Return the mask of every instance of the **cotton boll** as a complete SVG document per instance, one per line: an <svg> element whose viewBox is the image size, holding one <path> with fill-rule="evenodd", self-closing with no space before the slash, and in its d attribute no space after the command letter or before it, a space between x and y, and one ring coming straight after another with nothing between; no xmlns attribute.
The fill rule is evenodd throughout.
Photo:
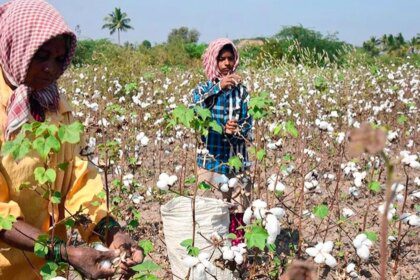
<svg viewBox="0 0 420 280"><path fill-rule="evenodd" d="M199 263L199 259L195 257L189 256L190 255L186 256L183 260L183 264L188 268L191 268L195 266Z"/></svg>
<svg viewBox="0 0 420 280"><path fill-rule="evenodd" d="M263 209L267 207L267 203L265 201L258 199L254 201L253 200L252 206L256 208Z"/></svg>
<svg viewBox="0 0 420 280"><path fill-rule="evenodd" d="M269 212L276 216L277 219L279 220L284 217L285 213L285 210L284 209L279 207L277 207L269 209Z"/></svg>
<svg viewBox="0 0 420 280"><path fill-rule="evenodd" d="M218 176L217 176L214 180L217 185L226 184L228 184L229 180L229 179L226 175L222 174Z"/></svg>
<svg viewBox="0 0 420 280"><path fill-rule="evenodd" d="M234 259L236 263L236 264L241 265L243 263L244 259L242 254L235 254L235 258Z"/></svg>
<svg viewBox="0 0 420 280"><path fill-rule="evenodd" d="M277 235L269 235L267 238L267 244L275 244L276 238L277 240Z"/></svg>
<svg viewBox="0 0 420 280"><path fill-rule="evenodd" d="M349 263L346 268L346 272L349 273L353 271L354 271L355 267L355 264L353 263Z"/></svg>
<svg viewBox="0 0 420 280"><path fill-rule="evenodd" d="M221 185L220 190L223 192L228 192L229 190L229 185L226 183L225 183Z"/></svg>
<svg viewBox="0 0 420 280"><path fill-rule="evenodd" d="M254 212L254 217L259 220L263 219L264 218L267 211L265 208L256 208L255 210L254 208L253 214Z"/></svg>
<svg viewBox="0 0 420 280"><path fill-rule="evenodd" d="M230 189L231 188L235 188L237 185L239 180L237 179L239 178L234 177L236 178L233 178L229 179L228 184Z"/></svg>
<svg viewBox="0 0 420 280"><path fill-rule="evenodd" d="M349 208L343 208L343 216L347 218L353 216L355 214L353 210Z"/></svg>
<svg viewBox="0 0 420 280"><path fill-rule="evenodd" d="M329 266L330 267L335 267L337 265L337 261L336 260L332 255L328 254L326 254L325 257L325 264Z"/></svg>
<svg viewBox="0 0 420 280"><path fill-rule="evenodd" d="M280 232L281 229L277 218L276 216L272 214L268 214L266 217L266 223L265 228L270 236L277 236Z"/></svg>
<svg viewBox="0 0 420 280"><path fill-rule="evenodd" d="M168 181L169 179L169 175L166 173L161 173L159 176L159 181Z"/></svg>
<svg viewBox="0 0 420 280"><path fill-rule="evenodd" d="M369 253L369 248L367 246L363 245L361 247L357 249L357 254L360 258L364 260L368 260L369 259L370 251Z"/></svg>
<svg viewBox="0 0 420 280"><path fill-rule="evenodd" d="M253 212L251 208L249 206L245 211L243 217L243 222L247 225L251 223L251 220Z"/></svg>
<svg viewBox="0 0 420 280"><path fill-rule="evenodd" d="M205 269L205 266L201 263L200 263L196 265L193 270L194 280L207 280Z"/></svg>
<svg viewBox="0 0 420 280"><path fill-rule="evenodd" d="M230 248L224 247L222 248L223 258L223 259L232 261L233 260L235 256L233 251Z"/></svg>
<svg viewBox="0 0 420 280"><path fill-rule="evenodd" d="M167 191L169 190L169 186L166 181L159 180L157 183L157 187L161 190L163 191Z"/></svg>
<svg viewBox="0 0 420 280"><path fill-rule="evenodd" d="M178 179L176 175L171 175L168 179L168 183L171 187L177 180Z"/></svg>

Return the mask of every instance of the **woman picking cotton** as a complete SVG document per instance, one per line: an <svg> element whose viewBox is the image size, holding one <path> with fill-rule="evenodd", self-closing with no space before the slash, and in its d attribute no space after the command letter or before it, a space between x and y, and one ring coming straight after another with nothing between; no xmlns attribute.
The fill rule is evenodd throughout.
<svg viewBox="0 0 420 280"><path fill-rule="evenodd" d="M226 200L236 204L238 212L248 207L250 186L244 177L244 172L248 163L248 158L246 146L251 137L252 120L248 113L248 102L249 96L245 87L242 83L242 77L235 72L239 64L239 54L234 44L229 39L221 38L210 43L204 55L203 63L205 72L208 78L207 82L200 84L193 91L193 100L195 104L210 110L213 118L223 129L223 133L219 133L211 129L207 137L203 137L204 149L197 155L197 162L199 169L199 182L205 181L219 188ZM242 213L237 213L231 216L231 226L230 231L238 235L238 239L233 243L240 242L243 232L235 229L242 224ZM228 165L229 159L235 156L239 157L243 163L243 169L235 170ZM244 178L242 184L238 184L238 178Z"/></svg>
<svg viewBox="0 0 420 280"><path fill-rule="evenodd" d="M19 188L23 184L36 186L33 173L36 167L43 166L43 160L35 154L31 154L16 162L10 154L1 158L0 173L0 214L3 218L11 215L17 218L11 230L0 230L0 279L39 279L39 269L46 261L33 254L35 242L41 234L50 234L52 225L69 217L80 216L80 209L89 222L78 228L81 235L85 241L94 241L100 239L112 250L106 251L99 251L89 247L76 247L66 245L66 229L63 223L54 226L54 232L58 240L50 239L46 259L56 262L67 262L87 278L104 278L114 275L116 271L113 267L106 267L99 265L105 260L112 260L119 256L121 250L126 250L129 256L125 261L120 263L118 271L128 278L132 273L130 267L142 261L143 255L129 236L122 232L117 222L109 215L104 201L95 204L91 202L99 199L95 196L104 189L100 176L95 169L79 156L79 146L67 142L62 144L59 152L51 155L49 167L55 169L57 174L53 189L61 194L61 203L53 204L33 190ZM76 44L76 38L57 11L43 0L14 0L0 6L0 139L1 143L14 139L25 123L48 121L56 126L73 123L71 111L63 95L59 94L56 83L70 63ZM69 163L65 171L60 171L57 166L62 163Z"/></svg>

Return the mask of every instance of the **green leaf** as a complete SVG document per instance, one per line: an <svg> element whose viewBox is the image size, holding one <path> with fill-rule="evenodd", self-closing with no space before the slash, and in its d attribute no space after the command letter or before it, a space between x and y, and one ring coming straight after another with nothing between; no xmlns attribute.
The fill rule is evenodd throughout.
<svg viewBox="0 0 420 280"><path fill-rule="evenodd" d="M246 243L248 248L254 248L254 247L258 248L262 251L263 251L265 246L268 235L267 231L262 227L258 225L254 225L250 228L252 229L246 233L245 234Z"/></svg>
<svg viewBox="0 0 420 280"><path fill-rule="evenodd" d="M179 244L182 246L187 248L188 247L192 246L193 242L193 240L191 239L187 239L183 241Z"/></svg>
<svg viewBox="0 0 420 280"><path fill-rule="evenodd" d="M57 272L58 266L56 263L52 262L48 262L43 266L41 267L40 272L40 273L44 280L48 280L57 276Z"/></svg>
<svg viewBox="0 0 420 280"><path fill-rule="evenodd" d="M33 143L33 147L38 153L41 157L43 159L45 159L48 155L51 149L50 147L47 147L46 143L45 138L41 137L37 138L36 138Z"/></svg>
<svg viewBox="0 0 420 280"><path fill-rule="evenodd" d="M0 215L0 230L11 230L13 226L13 223L16 222L16 217L12 216L14 215L9 215L5 217L4 217Z"/></svg>
<svg viewBox="0 0 420 280"><path fill-rule="evenodd" d="M68 162L64 162L57 165L57 166L60 170L64 171L68 168L69 164Z"/></svg>
<svg viewBox="0 0 420 280"><path fill-rule="evenodd" d="M197 247L194 247L192 246L188 248L188 255L195 257L197 257L199 255L200 251L201 250Z"/></svg>
<svg viewBox="0 0 420 280"><path fill-rule="evenodd" d="M322 204L315 206L314 210L313 211L315 216L321 219L323 219L328 216L329 211L328 207L326 205Z"/></svg>
<svg viewBox="0 0 420 280"><path fill-rule="evenodd" d="M403 115L400 115L397 119L398 124L402 125L408 120L407 116Z"/></svg>
<svg viewBox="0 0 420 280"><path fill-rule="evenodd" d="M8 141L4 143L1 148L2 155L5 156L9 154L12 154L15 150L19 148L19 145L18 145L12 141Z"/></svg>
<svg viewBox="0 0 420 280"><path fill-rule="evenodd" d="M67 229L73 228L75 225L75 220L68 218L70 219L67 219L64 223Z"/></svg>
<svg viewBox="0 0 420 280"><path fill-rule="evenodd" d="M45 176L48 182L53 183L55 182L56 178L56 173L54 169L53 169L50 168L45 171Z"/></svg>
<svg viewBox="0 0 420 280"><path fill-rule="evenodd" d="M377 181L373 181L369 183L368 188L372 191L376 193L380 192L381 191L381 187L379 182Z"/></svg>
<svg viewBox="0 0 420 280"><path fill-rule="evenodd" d="M45 168L43 167L36 167L34 171L35 180L41 185L46 183L47 182L47 178L44 176L45 172Z"/></svg>
<svg viewBox="0 0 420 280"><path fill-rule="evenodd" d="M191 123L194 118L194 111L195 110L186 108L184 105L178 105L173 111L172 115L173 117L177 122L177 123L182 124L186 127L189 128L191 127Z"/></svg>
<svg viewBox="0 0 420 280"><path fill-rule="evenodd" d="M288 161L292 161L293 160L293 156L292 155L288 153L289 154L287 154L283 156L283 160Z"/></svg>
<svg viewBox="0 0 420 280"><path fill-rule="evenodd" d="M286 123L285 128L287 133L288 132L292 137L297 138L299 134L298 131L295 126L294 122L292 120L288 120Z"/></svg>
<svg viewBox="0 0 420 280"><path fill-rule="evenodd" d="M13 152L13 156L15 160L19 160L23 158L29 153L31 146L31 144L28 139L24 139L18 148L18 149Z"/></svg>
<svg viewBox="0 0 420 280"><path fill-rule="evenodd" d="M61 142L67 142L71 144L75 144L79 142L80 142L80 135L83 131L83 125L79 122L73 122L72 124L68 125L63 125L59 128L58 133L59 139L60 137Z"/></svg>
<svg viewBox="0 0 420 280"><path fill-rule="evenodd" d="M260 149L257 153L257 159L260 161L262 161L266 155L266 151L264 149Z"/></svg>
<svg viewBox="0 0 420 280"><path fill-rule="evenodd" d="M210 190L212 187L210 185L203 181L204 182L201 182L198 186L199 189L202 190Z"/></svg>
<svg viewBox="0 0 420 280"><path fill-rule="evenodd" d="M147 255L154 250L154 248L153 243L149 240L141 240L141 242L140 240L138 244L143 250L145 255Z"/></svg>
<svg viewBox="0 0 420 280"><path fill-rule="evenodd" d="M158 280L160 279L156 276L152 274L147 274L139 273L135 275L134 274L134 279L141 280Z"/></svg>
<svg viewBox="0 0 420 280"><path fill-rule="evenodd" d="M160 269L160 266L153 262L154 261L147 260L142 263L132 267L133 270L137 272L151 272L156 271Z"/></svg>
<svg viewBox="0 0 420 280"><path fill-rule="evenodd" d="M236 234L232 233L230 233L226 235L226 239L232 239L233 240L237 238Z"/></svg>
<svg viewBox="0 0 420 280"><path fill-rule="evenodd" d="M209 127L214 131L220 134L224 133L223 132L223 129L221 125L220 125L215 121L213 120L209 123Z"/></svg>
<svg viewBox="0 0 420 280"><path fill-rule="evenodd" d="M51 203L55 204L59 204L61 201L61 193L58 191L56 191L52 194L51 199Z"/></svg>
<svg viewBox="0 0 420 280"><path fill-rule="evenodd" d="M276 136L281 132L282 128L280 125L278 125L274 128L273 133L273 135Z"/></svg>
<svg viewBox="0 0 420 280"><path fill-rule="evenodd" d="M186 179L185 182L186 185L191 185L195 183L196 181L196 179L194 175L192 175Z"/></svg>
<svg viewBox="0 0 420 280"><path fill-rule="evenodd" d="M60 143L57 138L52 135L50 135L46 140L46 148L49 150L54 150L55 152L59 152L60 148Z"/></svg>
<svg viewBox="0 0 420 280"><path fill-rule="evenodd" d="M238 156L234 156L229 158L228 165L232 167L237 171L239 171L243 165L242 161L241 160Z"/></svg>
<svg viewBox="0 0 420 280"><path fill-rule="evenodd" d="M106 197L106 192L103 190L99 192L96 196L97 197L100 199L105 199Z"/></svg>
<svg viewBox="0 0 420 280"><path fill-rule="evenodd" d="M97 207L101 205L101 202L97 200L93 201L91 201L90 204L95 207Z"/></svg>
<svg viewBox="0 0 420 280"><path fill-rule="evenodd" d="M48 247L47 242L49 238L49 236L45 234L40 234L42 235L39 235L35 243L34 248L34 253L39 257L45 257L48 253Z"/></svg>
<svg viewBox="0 0 420 280"><path fill-rule="evenodd" d="M194 110L195 110L198 116L204 121L211 118L211 113L209 109L206 109L199 106L195 106Z"/></svg>
<svg viewBox="0 0 420 280"><path fill-rule="evenodd" d="M373 242L376 242L378 239L378 237L376 233L372 231L365 231L367 232L363 232L366 234L367 238Z"/></svg>
<svg viewBox="0 0 420 280"><path fill-rule="evenodd" d="M45 130L46 132L48 127L46 124L47 123L41 123L39 127L37 128L35 132L35 136L38 137L43 134L44 134Z"/></svg>
<svg viewBox="0 0 420 280"><path fill-rule="evenodd" d="M270 252L276 252L276 246L273 242L273 244L267 244L267 248L268 248Z"/></svg>
<svg viewBox="0 0 420 280"><path fill-rule="evenodd" d="M52 124L50 125L49 125L47 129L50 133L51 135L55 135L57 133L58 129L58 127L56 125Z"/></svg>

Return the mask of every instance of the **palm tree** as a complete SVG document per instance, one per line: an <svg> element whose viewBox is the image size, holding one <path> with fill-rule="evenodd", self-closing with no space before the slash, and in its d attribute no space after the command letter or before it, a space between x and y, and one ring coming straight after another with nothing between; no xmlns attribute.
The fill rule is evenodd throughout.
<svg viewBox="0 0 420 280"><path fill-rule="evenodd" d="M104 18L105 23L102 27L102 30L106 28L110 30L111 35L115 33L115 31L117 31L118 37L118 44L120 44L120 31L126 31L129 29L134 29L133 27L129 25L131 19L126 16L128 15L124 12L121 12L121 8L115 8L115 10L109 14L109 15Z"/></svg>

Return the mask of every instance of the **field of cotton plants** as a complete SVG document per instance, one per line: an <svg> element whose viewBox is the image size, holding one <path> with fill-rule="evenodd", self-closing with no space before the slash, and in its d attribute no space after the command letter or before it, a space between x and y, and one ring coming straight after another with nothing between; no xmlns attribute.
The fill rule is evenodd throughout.
<svg viewBox="0 0 420 280"><path fill-rule="evenodd" d="M245 242L232 246L229 241L235 236L215 233L202 237L209 241L205 249L196 247L192 236L186 236L183 245L188 256L183 259L191 279L217 279L215 269L231 269L238 279L378 279L386 268L386 279L417 279L419 270L420 180L419 68L407 63L400 66L362 66L311 68L300 65L284 64L264 69L245 67L239 70L251 95L250 108L254 117L253 140L249 148L251 165L248 176L226 181L222 178L219 187L196 183L195 155L203 152L198 133L208 128L205 113L194 115L188 106L191 102L190 92L204 77L199 69L154 68L132 69L123 72L110 67L90 66L70 69L60 81L61 88L87 132L82 153L101 169L109 199L110 210L138 240L147 253L148 277L173 278L168 258L159 207L175 197L186 196L195 200L197 189L214 188L219 191L250 180L253 186L251 207L245 211ZM234 169L244 164L236 157L230 163ZM219 259L212 258L214 252L219 252ZM381 219L388 205L387 218ZM301 274L308 278L294 278Z"/></svg>

